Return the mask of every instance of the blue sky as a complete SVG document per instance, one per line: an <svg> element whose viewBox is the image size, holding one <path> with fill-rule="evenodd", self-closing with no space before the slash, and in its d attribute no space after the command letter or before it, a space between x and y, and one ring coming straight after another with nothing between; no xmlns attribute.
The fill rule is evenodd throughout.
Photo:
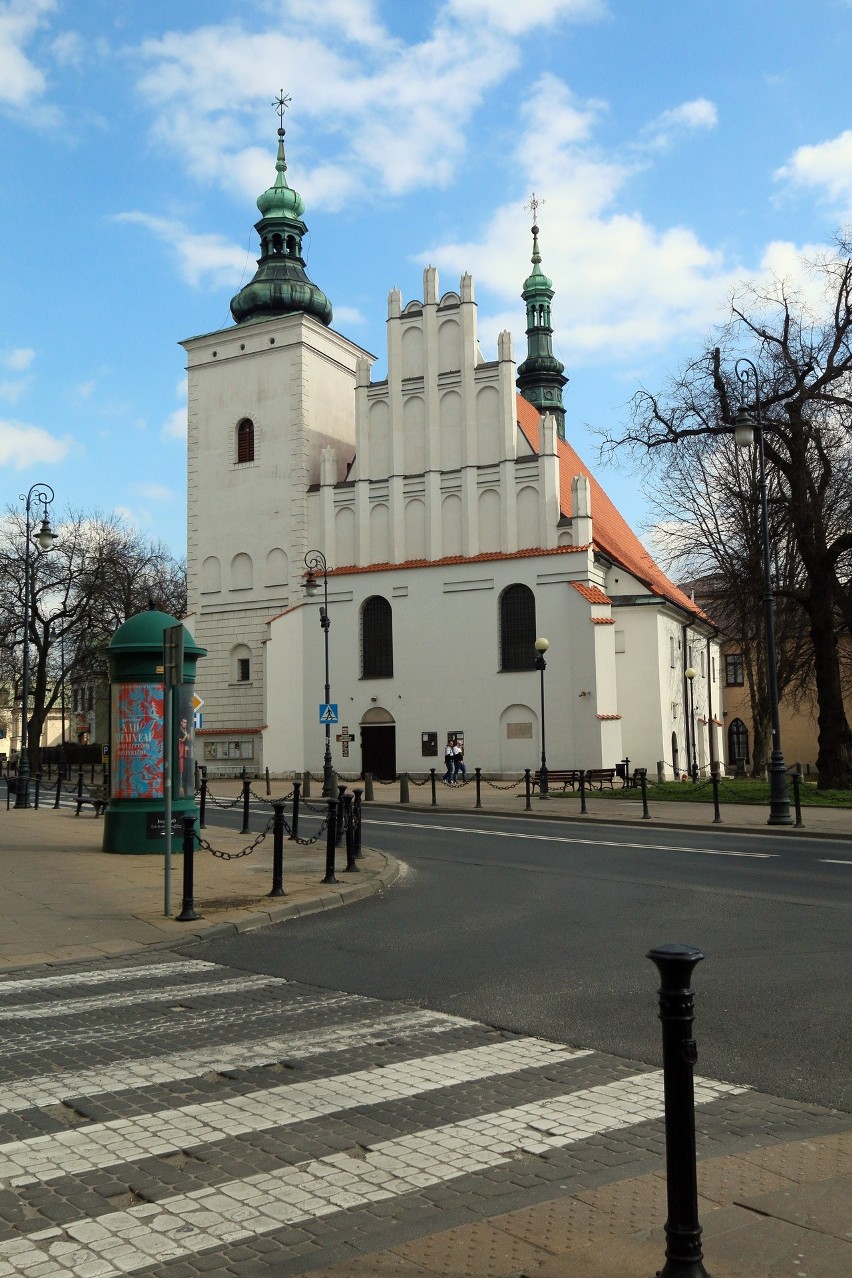
<svg viewBox="0 0 852 1278"><path fill-rule="evenodd" d="M0 505L16 502L35 480L54 485L58 508L116 510L182 555L185 543L185 380L179 339L229 325L228 300L256 269L255 198L273 181L277 118L271 103L281 86L293 98L287 126L288 180L306 199L308 274L333 299L336 327L383 360L387 292L398 285L405 300L420 296L423 265L439 267L442 292L455 287L463 270L474 273L484 354L493 359L499 330L510 328L519 362L524 352L524 316L519 294L530 261L528 195L539 194L544 267L555 283L555 346L570 378L566 394L568 434L585 459L595 465L594 429L627 420L627 402L640 384L655 388L702 344L740 282L771 274L796 276L801 257L830 244L836 228L852 219L852 124L849 88L852 6L845 0L514 0L143 0L0 0ZM636 528L643 528L646 507L634 475L598 467L600 479Z"/></svg>

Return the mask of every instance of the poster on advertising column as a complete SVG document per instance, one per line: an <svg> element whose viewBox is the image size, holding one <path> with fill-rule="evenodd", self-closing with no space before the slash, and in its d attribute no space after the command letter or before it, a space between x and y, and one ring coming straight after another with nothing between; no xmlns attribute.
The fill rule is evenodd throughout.
<svg viewBox="0 0 852 1278"><path fill-rule="evenodd" d="M162 683L141 682L115 685L113 691L112 720L112 797L118 799L158 799L164 796L162 761L163 738L164 689Z"/></svg>

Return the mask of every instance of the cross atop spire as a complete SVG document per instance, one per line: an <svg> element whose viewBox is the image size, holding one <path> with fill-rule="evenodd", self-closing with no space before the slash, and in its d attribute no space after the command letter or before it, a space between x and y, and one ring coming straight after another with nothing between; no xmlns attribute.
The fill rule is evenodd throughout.
<svg viewBox="0 0 852 1278"><path fill-rule="evenodd" d="M525 211L531 212L534 225L537 221L537 209L547 203L545 199L537 197L536 193L533 190L528 203L523 206Z"/></svg>
<svg viewBox="0 0 852 1278"><path fill-rule="evenodd" d="M285 95L282 87L278 96L272 103L273 107L276 107L279 115L279 127L283 132L283 117L291 102L291 95Z"/></svg>

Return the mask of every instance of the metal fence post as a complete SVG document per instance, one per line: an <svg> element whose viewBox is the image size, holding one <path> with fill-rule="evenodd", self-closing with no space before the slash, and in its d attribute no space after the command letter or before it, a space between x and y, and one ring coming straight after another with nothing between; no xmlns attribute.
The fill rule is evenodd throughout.
<svg viewBox="0 0 852 1278"><path fill-rule="evenodd" d="M374 797L373 777L371 773L364 773L364 801L373 801Z"/></svg>
<svg viewBox="0 0 852 1278"><path fill-rule="evenodd" d="M345 785L338 785L337 812L336 847L342 847L345 833L345 818L344 795L347 788Z"/></svg>
<svg viewBox="0 0 852 1278"><path fill-rule="evenodd" d="M293 785L293 800L292 823L290 839L295 842L298 838L299 815L301 782L294 780Z"/></svg>
<svg viewBox="0 0 852 1278"><path fill-rule="evenodd" d="M713 823L721 823L722 819L720 810L719 793L719 779L718 772L714 770L711 774L711 779L713 792L714 814Z"/></svg>
<svg viewBox="0 0 852 1278"><path fill-rule="evenodd" d="M704 956L697 948L679 944L663 944L645 955L656 964L660 975L659 1014L662 1026L668 1213L666 1224L666 1262L658 1278L707 1278L701 1245L702 1232L698 1218L693 1069L697 1059L696 1043L692 1036L694 1017L694 991L689 987L693 969Z"/></svg>
<svg viewBox="0 0 852 1278"><path fill-rule="evenodd" d="M430 768L431 796L431 805L435 807L437 803L436 794L436 768Z"/></svg>
<svg viewBox="0 0 852 1278"><path fill-rule="evenodd" d="M243 792L242 796L243 816L243 821L241 833L245 834L250 832L250 825L249 827L250 815L249 807L250 801L250 782L243 768Z"/></svg>
<svg viewBox="0 0 852 1278"><path fill-rule="evenodd" d="M272 897L281 897L286 895L283 886L283 854L284 832L284 804L281 800L273 803L274 814L273 821L273 875L272 888L268 895Z"/></svg>
<svg viewBox="0 0 852 1278"><path fill-rule="evenodd" d="M56 792L54 804L54 810L59 809L60 805L62 780L61 769L59 769L57 777Z"/></svg>
<svg viewBox="0 0 852 1278"><path fill-rule="evenodd" d="M400 794L399 801L401 804L410 802L409 777L408 773L401 773L399 778L400 784Z"/></svg>
<svg viewBox="0 0 852 1278"><path fill-rule="evenodd" d="M336 819L338 800L331 798L327 800L328 810L328 816L326 850L326 873L322 883L327 884L335 884L339 882L335 876Z"/></svg>
<svg viewBox="0 0 852 1278"><path fill-rule="evenodd" d="M353 814L353 806L354 796L350 792L344 796L346 829L345 834L345 843L347 860L344 872L360 872L356 861L355 852L355 836Z"/></svg>
<svg viewBox="0 0 852 1278"><path fill-rule="evenodd" d="M475 804L475 808L481 808L481 768L476 766L475 771L476 799Z"/></svg>
<svg viewBox="0 0 852 1278"><path fill-rule="evenodd" d="M265 769L266 793L267 797L271 796L270 774L268 766Z"/></svg>
<svg viewBox="0 0 852 1278"><path fill-rule="evenodd" d="M186 815L182 818L183 824L183 884L181 913L177 917L177 921L192 921L197 919L199 915L195 912L193 895L194 891L193 879L194 871L195 819L195 815Z"/></svg>
<svg viewBox="0 0 852 1278"><path fill-rule="evenodd" d="M207 778L207 769L206 765L201 765L200 772L201 779L200 783L199 812L199 828L202 829L206 828L206 810L208 779Z"/></svg>
<svg viewBox="0 0 852 1278"><path fill-rule="evenodd" d="M640 777L640 781L642 798L643 810L642 819L651 819L648 807L647 794L647 776L644 772Z"/></svg>
<svg viewBox="0 0 852 1278"><path fill-rule="evenodd" d="M587 814L587 810L585 792L585 771L580 768L579 775L580 808L580 812L583 816ZM643 790L643 799L644 797L644 788Z"/></svg>
<svg viewBox="0 0 852 1278"><path fill-rule="evenodd" d="M39 772L35 774L34 783L35 783L34 794L34 807L37 811L39 807L41 778L41 773Z"/></svg>
<svg viewBox="0 0 852 1278"><path fill-rule="evenodd" d="M361 804L362 790L355 787L354 792L353 819L354 831L355 856L356 860L362 858L362 852L361 848L362 840L362 811Z"/></svg>
<svg viewBox="0 0 852 1278"><path fill-rule="evenodd" d="M794 796L795 818L795 827L801 827L804 825L801 813L801 796L800 792L801 774L798 770L793 772L792 779Z"/></svg>
<svg viewBox="0 0 852 1278"><path fill-rule="evenodd" d="M531 768L526 768L524 773L525 791L525 811L531 811Z"/></svg>

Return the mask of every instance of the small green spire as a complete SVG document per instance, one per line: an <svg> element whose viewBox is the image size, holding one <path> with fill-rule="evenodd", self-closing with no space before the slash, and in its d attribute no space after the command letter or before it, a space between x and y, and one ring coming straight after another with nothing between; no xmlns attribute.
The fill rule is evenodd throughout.
<svg viewBox="0 0 852 1278"><path fill-rule="evenodd" d="M552 348L551 305L554 294L552 282L541 269L541 254L539 244L539 228L536 222L537 209L545 202L533 194L527 207L533 214L532 237L532 271L523 284L522 297L526 305L528 350L527 357L518 369L516 383L521 394L543 414L548 412L555 417L559 436L565 439L565 413L562 392L568 380L564 373L564 365L554 356Z"/></svg>
<svg viewBox="0 0 852 1278"><path fill-rule="evenodd" d="M231 300L231 313L238 324L299 312L310 314L327 326L331 324L333 307L325 294L308 279L302 254L302 242L308 228L301 219L305 207L301 196L287 184L285 175L287 168L284 145L283 114L291 100L282 91L274 104L279 112L278 144L275 182L257 199L257 206L262 216L255 226L260 238L261 252L255 277Z"/></svg>

